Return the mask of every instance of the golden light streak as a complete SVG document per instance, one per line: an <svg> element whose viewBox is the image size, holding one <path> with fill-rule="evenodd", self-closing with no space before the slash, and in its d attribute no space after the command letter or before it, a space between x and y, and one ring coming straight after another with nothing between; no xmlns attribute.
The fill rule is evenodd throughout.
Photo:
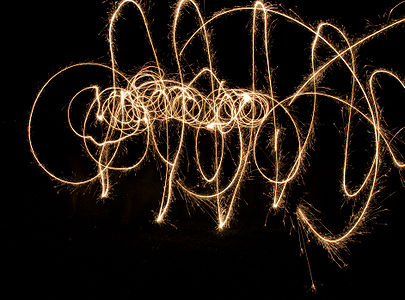
<svg viewBox="0 0 405 300"><path fill-rule="evenodd" d="M272 188L265 224L271 211L284 206L287 186L294 182L305 166L304 159L313 140L319 101L333 101L348 113L344 131L344 149L342 167L342 198L361 203L361 208L355 212L342 232L333 235L321 226L321 220L315 217L310 205L299 203L295 212L298 223L304 231L299 233L300 240L304 240L303 232L311 235L331 252L342 248L364 222L376 192L383 150L388 152L397 168L403 168L405 164L393 146L403 128L392 133L380 123L382 116L375 93L375 81L378 76L387 76L395 80L405 90L404 80L393 72L383 69L376 70L364 81L358 72L356 51L371 40L404 24L405 19L400 19L354 41L335 25L321 22L316 29L296 18L271 7L259 1L250 6L234 8L217 13L205 20L194 0L180 0L175 8L172 27L171 40L177 67L177 78L166 76L157 54L148 22L141 4L132 0L123 0L111 16L108 31L110 66L96 63L81 63L70 66L53 75L40 90L33 104L28 123L28 138L32 154L38 164L48 175L62 183L74 185L86 184L98 180L101 185L101 198L108 197L110 190L110 172L125 172L139 168L149 153L153 153L165 169L163 193L155 222L164 222L168 216L174 198L173 191L176 186L186 195L205 204L215 212L218 229L229 226L241 187L249 169L253 167ZM77 91L68 104L67 120L72 133L81 139L86 152L95 165L98 172L87 179L78 181L57 176L40 161L33 142L32 125L38 103L42 98L44 92L55 79L72 70L87 67L97 67L112 72L112 86L104 89L94 84ZM273 69L270 62L269 18L279 18L295 25L312 35L311 48L311 70L303 81L289 97L279 98L275 92ZM213 51L209 31L215 29L215 22L225 16L242 13L251 15L251 87L247 89L229 87L214 68ZM114 50L114 26L122 10L128 5L134 5L141 16L154 61L131 77L123 74L117 68ZM367 146L374 150L373 157L360 184L356 188L349 185L351 135L355 130L353 123L354 116L364 122L372 133L372 139ZM178 173L183 157L187 134L194 134L196 167L204 185L212 188L206 193L197 191L180 180ZM206 54L206 65L190 80L186 81L182 60L184 52L195 38L201 38ZM321 84L322 78L336 63L342 64L351 78L350 92L346 98L325 90ZM118 166L114 164L117 157L123 150L123 143L134 137L142 137L144 141L142 154L136 162L128 166ZM289 168L285 168L286 159L281 152L280 143L284 138L280 122L280 114L285 114L296 139L295 158L289 162ZM269 138L274 168L272 176L259 162L257 148L265 126L270 126L272 134ZM190 6L195 13L198 27L181 46L178 40L179 23L185 6ZM83 92L93 92L80 129L76 128L71 121L71 108ZM237 136L238 143L234 170L227 183L223 175L226 150L231 136ZM212 161L204 161L201 156L200 138L202 134L212 135L214 152ZM294 113L296 103L310 98L309 122L303 122ZM257 65L265 63L266 89L257 90L258 77L263 76L257 72ZM325 29L333 31L344 41L344 47L337 47L324 33ZM328 48L334 54L326 61L320 61L317 57L317 51L320 46ZM209 90L199 90L196 83L205 76L209 76ZM90 126L97 126L103 129L101 136L93 136L89 131ZM170 141L170 128L173 124L177 126L176 139ZM265 62L257 61L257 51L263 51ZM203 166L213 165L213 172L208 175ZM263 50L256 46L259 39L263 41ZM159 144L165 144L165 154L161 150ZM163 143L159 131L164 133Z"/></svg>

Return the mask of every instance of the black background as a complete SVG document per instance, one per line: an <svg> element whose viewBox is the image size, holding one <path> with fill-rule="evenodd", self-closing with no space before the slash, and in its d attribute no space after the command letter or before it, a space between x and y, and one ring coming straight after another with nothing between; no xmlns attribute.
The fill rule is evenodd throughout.
<svg viewBox="0 0 405 300"><path fill-rule="evenodd" d="M118 177L111 198L104 203L97 202L98 185L72 190L49 179L34 162L29 150L26 128L30 109L36 94L50 76L65 66L84 61L108 62L107 25L114 3L109 1L21 2L4 7L3 46L4 52L2 73L7 77L3 87L1 112L2 142L2 155L1 242L1 271L7 280L2 282L0 293L9 295L3 299L21 299L27 296L39 296L43 299L139 299L172 296L180 298L247 298L294 299L311 298L328 299L376 295L387 297L401 295L404 268L403 249L403 189L398 171L390 166L389 156L385 156L383 189L376 200L382 208L368 228L368 233L347 246L351 255L345 254L346 268L339 268L321 247L311 242L307 247L317 291L313 293L305 257L300 254L297 232L282 224L282 216L274 216L267 228L263 227L265 212L265 187L251 179L241 192L242 201L238 208L239 216L229 229L218 233L213 220L197 210L190 211L181 199L173 204L169 225L159 226L153 223L153 215L159 204L161 181L152 160L136 174ZM293 10L315 28L318 21L333 21L344 28L351 38L360 37L387 23L387 13L396 1L380 1L372 4L368 1L306 1L283 1L283 6ZM385 67L403 75L403 27L371 44L360 61L361 69L365 74L375 67ZM173 66L168 36L173 3L164 1L145 2L161 60ZM334 171L324 167L330 156L319 154L312 157L305 187L315 202L326 196L326 176L336 176ZM146 48L131 41L129 28L123 28L123 44L134 50L121 50L124 60L121 65L127 72L140 67L149 60ZM290 94L306 73L282 71L280 66L279 94ZM207 16L223 8L248 4L242 1L207 1L200 6ZM400 103L404 95L395 91L397 105L394 109L387 106L385 118L401 123L401 112L405 106ZM237 85L247 87L237 68L226 60L222 61L218 50L217 65L228 67ZM309 57L290 57L294 53L284 50L274 54L301 60L302 69L309 73ZM320 140L326 145L335 145L325 132ZM55 152L49 159L56 162L65 158ZM250 66L247 58L240 61L240 66ZM228 35L237 35L235 25ZM44 147L54 147L52 143L46 142ZM390 88L386 95L395 95ZM309 38L306 42L307 51L310 46Z"/></svg>

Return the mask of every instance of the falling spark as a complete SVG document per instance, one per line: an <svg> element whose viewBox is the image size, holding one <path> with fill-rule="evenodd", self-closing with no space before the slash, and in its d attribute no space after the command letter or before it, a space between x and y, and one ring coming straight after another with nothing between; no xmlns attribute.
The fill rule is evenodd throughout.
<svg viewBox="0 0 405 300"><path fill-rule="evenodd" d="M295 181L303 169L314 134L319 99L335 102L349 114L345 124L344 153L341 178L343 198L362 203L341 233L333 234L323 227L308 202L298 204L294 214L299 226L300 241L305 251L305 237L312 237L334 254L354 236L365 221L376 192L383 152L388 152L396 168L404 168L405 164L393 145L403 128L395 132L388 131L382 124L382 116L375 93L375 85L378 77L385 76L393 79L405 89L404 81L395 73L384 69L376 69L365 82L359 75L356 65L356 51L372 39L400 26L405 19L396 20L355 41L349 39L341 29L331 23L321 23L314 28L295 17L258 1L254 5L224 10L205 20L194 0L180 0L175 8L171 37L172 46L178 70L175 80L166 76L155 47L149 25L141 5L137 1L123 0L111 16L108 31L110 65L94 63L81 63L70 66L53 75L40 90L33 104L29 119L28 136L32 154L39 166L51 177L64 184L79 185L99 181L101 185L101 198L108 197L111 189L110 172L124 172L138 169L150 152L163 164L164 176L164 188L156 218L158 224L167 219L174 196L174 189L179 188L185 195L207 205L215 212L218 229L222 229L230 225L239 192L249 169L253 166L272 188L266 222L270 212L285 207L287 187ZM55 79L67 72L82 67L96 67L112 72L112 86L103 89L95 84L78 91L68 104L68 123L73 134L81 139L87 154L99 171L85 180L77 181L57 176L40 161L33 142L32 123L44 92ZM246 12L251 14L251 85L249 89L232 88L220 79L212 61L213 51L209 33L216 21L225 16ZM300 86L288 97L280 98L275 95L273 68L270 63L269 18L278 18L286 20L312 35L311 60L311 70ZM117 69L114 41L114 26L123 8L130 5L136 7L141 17L154 61L130 78ZM367 147L373 150L372 160L365 171L361 184L354 188L347 182L350 169L349 152L352 137L354 116L364 122L372 134L372 139ZM186 185L178 175L184 149L189 146L186 142L186 134L194 134L196 167L204 184L211 187L212 192L204 193L196 191L195 187ZM330 92L326 93L319 85L324 74L339 62L351 76L351 92L346 99ZM205 45L208 63L190 80L186 81L181 59L184 52L193 40L200 37ZM283 135L280 118L281 114L286 115L296 138L297 148L290 167L286 170L280 146ZM143 153L132 166L118 167L113 164L124 148L124 143L135 137L142 137L144 141ZM193 7L199 26L182 45L178 40L179 22L183 9L188 5ZM271 129L270 143L274 169L273 176L269 175L258 159L258 146L264 127ZM93 92L81 129L74 126L71 120L71 109L83 92ZM238 144L234 171L227 183L221 174L224 170L226 146L232 136L237 136ZM257 90L257 69L256 44L260 38L264 46L263 52L266 68L266 89ZM213 136L214 153L211 161L202 161L198 144L202 133ZM309 122L303 122L294 113L296 103L309 99L310 115ZM323 33L327 29L339 34L345 45L344 49L339 48ZM334 55L326 61L318 61L317 48L321 45L328 48ZM209 91L198 90L195 83L204 76L209 76ZM174 124L178 127L176 143L170 142L169 124ZM101 136L95 136L89 132L92 125L103 129ZM204 170L204 165L212 163L214 170L210 177ZM165 153L161 151L162 136L166 149Z"/></svg>

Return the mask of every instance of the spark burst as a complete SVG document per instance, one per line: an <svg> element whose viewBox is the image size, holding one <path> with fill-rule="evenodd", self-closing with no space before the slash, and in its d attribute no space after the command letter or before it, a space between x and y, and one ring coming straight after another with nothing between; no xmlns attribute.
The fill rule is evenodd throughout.
<svg viewBox="0 0 405 300"><path fill-rule="evenodd" d="M120 2L110 19L108 34L110 65L95 63L81 63L70 66L58 72L49 79L40 90L33 104L29 119L28 134L31 151L37 163L50 177L64 184L81 185L99 181L101 185L101 198L107 198L111 189L110 172L125 172L138 169L150 153L163 164L164 178L163 194L156 216L156 223L164 222L169 216L175 187L195 201L208 207L214 212L218 228L222 229L230 224L241 187L250 169L255 169L268 184L271 191L266 222L270 212L284 208L288 202L286 188L295 182L304 169L310 147L313 140L319 101L336 102L346 114L345 122L341 186L344 201L360 203L342 232L333 234L323 227L320 217L316 217L309 199L298 204L292 214L296 219L300 238L305 250L304 234L312 236L332 254L345 247L346 242L357 233L366 219L376 192L383 152L389 153L393 163L398 168L403 168L405 164L394 144L399 142L399 136L403 128L393 132L383 127L382 114L377 101L375 87L378 77L384 76L392 79L405 89L404 81L395 73L385 69L377 69L365 80L359 75L356 52L364 45L373 39L403 25L405 18L395 20L367 35L356 40L351 39L338 27L329 23L320 23L315 29L298 18L259 1L250 6L239 7L221 11L206 20L194 0L180 0L175 8L171 34L171 40L177 67L177 76L167 76L159 58L143 8L137 1L125 0ZM40 160L33 144L32 125L38 103L42 98L44 92L52 82L72 69L95 67L111 72L112 84L109 88L93 85L77 91L68 103L67 120L72 133L81 139L86 153L95 165L97 172L86 179L77 181L57 176ZM276 18L287 21L312 35L310 61L312 67L295 92L287 97L281 98L276 95L270 52L270 20ZM234 14L251 14L251 86L247 89L233 88L218 76L213 61L214 48L211 43L210 34L217 21ZM132 76L127 76L117 68L114 43L114 26L124 8L131 5L136 8L141 17L154 61ZM350 160L351 139L356 128L353 124L358 121L364 122L371 134L367 145L373 152L372 158L359 185L351 187L347 175L352 171ZM185 74L182 57L195 39L200 39L205 47L207 63L189 80L185 79L191 74ZM323 76L339 63L350 76L350 92L343 97L322 87ZM196 168L205 192L186 184L179 175L186 149L193 148ZM136 138L143 139L142 153L136 162L128 166L115 166L116 159L125 149L125 144ZM194 11L198 28L184 41L178 42L179 22L186 5ZM71 109L83 95L92 92L80 129L71 120ZM284 156L280 148L285 126L290 128L297 143L292 157ZM260 161L258 151L260 139L267 139L270 150L268 154L272 159L272 171ZM228 148L237 149L232 175L228 178L222 177ZM201 135L210 135L213 140L213 156L207 161L202 158ZM299 101L306 101L310 108L306 123L295 112ZM319 60L316 52L321 46L327 48L332 54L327 61ZM323 33L328 30L340 36L343 47ZM208 82L209 89L199 89L198 84L202 79ZM257 71L259 64L265 65L265 77ZM91 126L99 128L100 135L92 134ZM259 79L266 82L265 87L258 88ZM257 43L262 44L259 62ZM208 165L212 166L212 175L205 170ZM190 135L195 146L190 148ZM237 146L229 144L232 137Z"/></svg>

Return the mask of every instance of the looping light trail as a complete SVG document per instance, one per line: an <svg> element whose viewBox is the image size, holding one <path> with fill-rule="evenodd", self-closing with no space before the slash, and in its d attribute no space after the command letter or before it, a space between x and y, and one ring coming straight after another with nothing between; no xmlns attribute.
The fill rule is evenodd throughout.
<svg viewBox="0 0 405 300"><path fill-rule="evenodd" d="M135 170L141 165L149 153L153 153L165 167L164 190L156 218L156 222L163 222L167 217L174 197L173 190L178 186L187 195L206 204L215 211L219 230L228 226L232 217L239 191L249 168L254 167L273 189L268 212L284 206L287 186L293 183L304 166L304 159L313 140L319 99L336 102L348 115L344 129L344 155L341 178L343 197L349 201L361 201L361 207L355 212L342 232L333 234L323 227L309 204L298 204L295 214L299 224L329 250L333 251L343 247L348 239L356 233L366 217L376 191L383 151L388 151L396 168L403 168L405 163L393 145L403 128L393 133L382 127L382 118L375 92L375 86L378 76L389 76L405 89L404 81L391 71L380 69L374 71L365 82L359 75L356 65L356 51L372 39L402 25L405 19L399 19L355 41L348 38L342 30L330 23L320 23L316 29L291 16L258 1L254 5L221 11L208 19L204 19L196 2L192 0L180 0L175 9L171 39L178 70L176 78L168 78L159 60L146 17L140 4L131 0L123 0L110 18L109 32L110 66L94 63L81 63L67 67L51 77L40 90L33 105L29 119L28 134L31 151L38 165L51 177L63 183L77 185L98 181L101 185L101 198L108 197L110 189L110 172ZM112 77L112 86L103 89L96 85L79 90L69 102L67 118L72 133L81 139L87 154L97 167L97 173L82 181L57 177L39 158L34 146L31 127L38 103L42 98L44 90L57 78L72 69L85 68L91 66L111 71ZM275 95L273 69L270 62L269 23L270 18L281 18L312 34L311 69L301 85L290 96L281 99ZM217 74L212 59L213 48L209 33L217 20L225 16L240 13L251 13L251 86L246 89L229 87ZM114 48L114 26L123 8L129 5L136 6L143 20L145 31L155 61L130 78L117 70ZM365 123L372 135L368 146L374 153L359 185L351 186L347 180L350 167L351 136L356 128L352 125L355 119ZM194 152L197 169L203 182L211 188L211 192L203 193L179 179L178 170L182 160L188 134L192 134L195 142ZM342 65L351 77L351 93L345 98L324 90L320 84L325 73L338 63ZM193 40L201 37L207 56L207 64L190 80L186 81L181 57ZM141 155L136 162L128 166L115 166L115 160L123 150L123 144L135 137L141 137L144 142ZM199 27L182 45L178 40L177 35L182 12L185 6L193 7ZM280 148L280 143L284 138L280 115L286 116L297 143L293 159L286 160ZM226 181L222 176L227 145L231 136L237 136L235 167L231 177ZM92 95L80 129L71 122L71 109L85 92ZM257 90L257 42L263 45L262 54L265 58L267 89ZM258 142L268 138L274 170L270 173L258 158ZM201 154L202 149L199 142L203 134L213 136L214 153L211 161L204 161ZM294 114L296 103L307 100L310 108L309 122L303 122ZM317 49L322 46L334 54L326 61L320 61L317 57ZM332 31L339 35L345 46L338 46L323 33L327 30ZM197 89L197 81L209 78L209 91ZM94 136L89 129L92 125L99 127L102 134ZM176 139L170 139L172 124L176 126ZM204 167L211 164L213 168L212 174L207 174ZM271 132L271 136L262 135L265 128Z"/></svg>

